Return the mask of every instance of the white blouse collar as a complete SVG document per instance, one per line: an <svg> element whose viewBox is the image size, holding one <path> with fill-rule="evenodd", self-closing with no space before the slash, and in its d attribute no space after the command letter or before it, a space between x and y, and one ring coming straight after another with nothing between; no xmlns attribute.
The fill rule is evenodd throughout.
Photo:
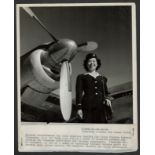
<svg viewBox="0 0 155 155"><path fill-rule="evenodd" d="M97 72L94 72L97 74L90 73L88 72L83 75L89 75L95 78L101 75Z"/></svg>

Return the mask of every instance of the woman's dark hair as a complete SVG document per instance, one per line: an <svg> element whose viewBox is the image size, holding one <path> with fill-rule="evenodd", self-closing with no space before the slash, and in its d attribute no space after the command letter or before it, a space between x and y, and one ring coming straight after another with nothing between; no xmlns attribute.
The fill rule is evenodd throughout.
<svg viewBox="0 0 155 155"><path fill-rule="evenodd" d="M83 65L86 71L90 71L89 70L87 66L88 62L89 59L94 58L97 60L97 66L96 70L98 70L100 68L101 64L101 60L98 58L97 58L96 54L92 53L88 53L90 54L87 54L85 59Z"/></svg>

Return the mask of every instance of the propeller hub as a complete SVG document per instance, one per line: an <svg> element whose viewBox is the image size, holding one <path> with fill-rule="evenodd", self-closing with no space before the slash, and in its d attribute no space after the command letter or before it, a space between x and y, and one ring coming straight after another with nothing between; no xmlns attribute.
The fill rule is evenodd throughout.
<svg viewBox="0 0 155 155"><path fill-rule="evenodd" d="M71 57L74 55L77 50L77 45L75 41L68 39L62 39L57 42L51 45L47 50L47 52L48 52L46 57L46 61L44 61L44 65L49 67L50 68L52 69L50 70L56 71L60 73L61 66L63 61L70 61Z"/></svg>
<svg viewBox="0 0 155 155"><path fill-rule="evenodd" d="M77 48L77 45L75 41L68 39L62 39L58 41L58 44L63 47L66 48L68 48L69 51L74 50Z"/></svg>

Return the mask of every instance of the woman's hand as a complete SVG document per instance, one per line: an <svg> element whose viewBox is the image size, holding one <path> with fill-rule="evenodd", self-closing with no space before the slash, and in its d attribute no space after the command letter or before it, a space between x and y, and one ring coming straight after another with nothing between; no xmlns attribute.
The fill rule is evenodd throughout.
<svg viewBox="0 0 155 155"><path fill-rule="evenodd" d="M81 117L79 118L83 119L83 112L80 108L77 112L77 114Z"/></svg>
<svg viewBox="0 0 155 155"><path fill-rule="evenodd" d="M106 103L104 103L108 106L112 107L111 102L109 99L106 99Z"/></svg>

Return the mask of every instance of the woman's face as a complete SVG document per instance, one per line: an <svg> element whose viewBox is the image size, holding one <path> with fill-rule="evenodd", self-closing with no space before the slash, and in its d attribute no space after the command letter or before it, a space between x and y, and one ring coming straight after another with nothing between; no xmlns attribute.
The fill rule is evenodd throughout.
<svg viewBox="0 0 155 155"><path fill-rule="evenodd" d="M88 60L87 65L88 71L93 72L91 71L95 71L98 65L97 62L96 58L92 58Z"/></svg>

